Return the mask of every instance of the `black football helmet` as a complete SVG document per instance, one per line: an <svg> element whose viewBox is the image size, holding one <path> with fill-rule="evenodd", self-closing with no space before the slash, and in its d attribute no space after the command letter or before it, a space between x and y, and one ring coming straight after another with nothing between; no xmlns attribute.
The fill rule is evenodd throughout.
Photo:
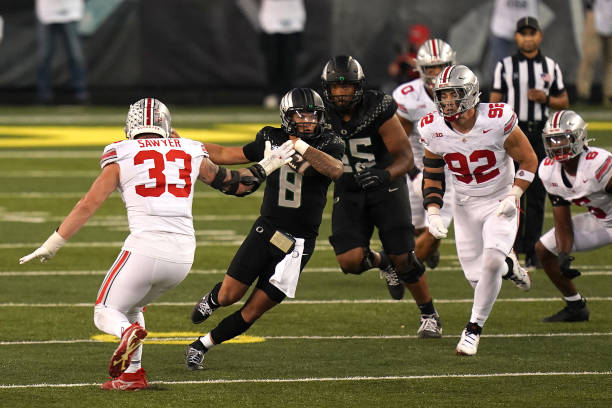
<svg viewBox="0 0 612 408"><path fill-rule="evenodd" d="M363 96L363 88L365 81L365 76L362 68L358 61L351 56L345 56L343 55L334 57L327 62L323 70L321 77L324 98L329 105L335 109L341 111L346 111L351 109L360 102ZM355 90L351 96L333 96L331 90L331 84L350 84L354 86ZM340 105L336 102L345 102L348 98L348 103Z"/></svg>
<svg viewBox="0 0 612 408"><path fill-rule="evenodd" d="M322 134L325 123L325 107L321 97L315 90L308 88L294 88L285 94L281 100L280 107L281 127L287 133L305 139L314 139ZM296 112L299 116L306 112L312 113L316 122L313 131L306 132L304 126L300 126L294 121L293 117Z"/></svg>

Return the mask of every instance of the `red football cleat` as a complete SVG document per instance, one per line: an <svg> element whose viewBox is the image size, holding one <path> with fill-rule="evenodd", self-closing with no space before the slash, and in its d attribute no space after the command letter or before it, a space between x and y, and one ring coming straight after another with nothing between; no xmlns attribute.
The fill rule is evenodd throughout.
<svg viewBox="0 0 612 408"><path fill-rule="evenodd" d="M109 368L109 375L114 378L119 377L128 367L131 361L133 354L142 343L144 338L147 336L147 331L138 323L134 323L123 332L121 339L110 361Z"/></svg>
<svg viewBox="0 0 612 408"><path fill-rule="evenodd" d="M102 384L101 389L110 390L122 390L127 391L144 389L148 388L148 383L146 377L146 373L144 369L141 368L134 373L123 373L117 378L112 379L106 383Z"/></svg>

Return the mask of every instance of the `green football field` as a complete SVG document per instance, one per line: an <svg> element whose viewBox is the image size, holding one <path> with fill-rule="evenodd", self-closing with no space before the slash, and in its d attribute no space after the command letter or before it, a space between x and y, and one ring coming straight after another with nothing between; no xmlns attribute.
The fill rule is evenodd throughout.
<svg viewBox="0 0 612 408"><path fill-rule="evenodd" d="M37 248L54 230L99 174L99 158L104 145L124 138L122 130L126 109L112 107L0 107L0 407L268 407L353 407L612 407L612 248L577 254L574 264L584 274L575 280L591 311L591 322L546 324L540 320L564 306L560 296L541 269L532 272L533 287L529 292L521 292L506 280L484 331L476 357L456 357L454 349L471 310L472 290L459 267L452 232L441 246L442 258L439 267L426 273L444 328L443 339L416 339L420 313L409 296L401 301L391 301L383 281L374 270L359 276L346 276L339 270L329 243L331 205L326 208L315 253L301 277L295 300L287 300L256 322L244 336L213 349L206 355L204 371L186 371L183 350L200 333L206 333L241 304L219 310L203 325L190 324L192 305L219 280L258 213L262 192L243 198L226 196L201 183L196 186L193 212L198 244L193 270L184 282L145 309L148 334L142 359L151 388L140 392L111 392L98 389L108 379L107 366L117 340L98 331L93 322L93 304L101 281L117 255L128 232L125 207L115 192L82 230L48 263L31 262L20 266L17 259ZM251 139L264 124L278 124L278 112L251 108L190 108L170 106L175 127L184 137L238 145ZM581 112L588 121L592 145L612 149L612 113L594 110ZM544 228L553 222L548 210ZM381 247L375 234L371 248Z"/></svg>

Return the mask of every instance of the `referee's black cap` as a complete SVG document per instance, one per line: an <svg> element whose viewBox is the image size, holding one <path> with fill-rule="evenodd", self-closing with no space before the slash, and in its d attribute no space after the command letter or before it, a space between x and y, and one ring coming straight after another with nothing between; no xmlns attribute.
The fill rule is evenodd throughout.
<svg viewBox="0 0 612 408"><path fill-rule="evenodd" d="M516 32L520 32L523 28L528 28L526 27L532 28L538 31L541 31L540 26L538 21L535 17L527 16L518 20L516 26Z"/></svg>

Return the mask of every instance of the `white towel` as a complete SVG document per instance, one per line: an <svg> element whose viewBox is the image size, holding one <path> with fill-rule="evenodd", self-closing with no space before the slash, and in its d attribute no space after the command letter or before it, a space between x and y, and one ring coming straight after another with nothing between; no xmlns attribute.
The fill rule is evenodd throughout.
<svg viewBox="0 0 612 408"><path fill-rule="evenodd" d="M300 273L301 260L304 248L304 238L295 238L295 245L293 251L289 253L276 265L274 273L268 281L288 296L290 298L294 298L297 285Z"/></svg>

